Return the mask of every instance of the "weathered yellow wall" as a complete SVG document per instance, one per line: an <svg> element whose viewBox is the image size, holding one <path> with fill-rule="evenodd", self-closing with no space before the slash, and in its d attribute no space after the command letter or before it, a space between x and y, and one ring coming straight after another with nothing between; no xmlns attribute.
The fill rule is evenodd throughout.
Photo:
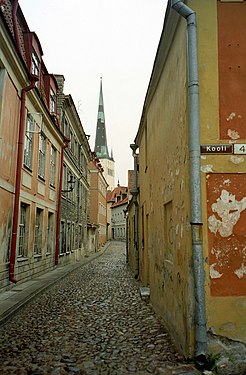
<svg viewBox="0 0 246 375"><path fill-rule="evenodd" d="M189 210L188 138L187 121L187 89L186 22L181 19L170 50L154 96L146 113L144 131L141 137L139 146L140 168L140 205L139 210L140 224L140 277L143 282L150 285L152 304L164 320L181 351L188 355L193 354L193 286Z"/></svg>
<svg viewBox="0 0 246 375"><path fill-rule="evenodd" d="M132 200L128 208L128 254L128 263L132 271L135 273L137 266L136 261L136 257L135 250L136 252L134 237L134 224L135 206Z"/></svg>
<svg viewBox="0 0 246 375"><path fill-rule="evenodd" d="M179 15L180 19L164 67L151 101L145 102L145 109L136 139L139 146L140 183L139 210L139 234L140 278L143 283L150 286L153 306L163 318L181 351L188 355L193 354L194 346L194 299L192 249L190 233L189 160L188 134L187 69L186 50L187 46L186 21ZM246 263L245 240L246 190L245 185L246 157L241 155L221 155L201 155L201 166L203 231L203 241L206 299L207 327L210 332L239 341L246 342L246 310L245 306L246 284L245 261ZM201 144L246 143L232 131L225 140L221 138L221 110L223 90L219 89L218 13L217 6L229 6L227 2L219 3L215 0L192 0L185 2L197 13L200 98L200 110ZM227 232L215 228L210 222L214 217L226 227ZM231 234L224 219L226 215L219 213L219 204L222 204L231 224ZM228 108L228 120L233 124L235 116L232 108ZM156 69L164 62L159 49L158 63ZM233 3L232 10L234 5L245 10L245 3ZM232 54L232 68L237 63ZM237 44L242 48L246 42L244 40ZM133 221L132 208L128 216ZM165 31L170 34L171 23ZM130 252L134 248L130 238ZM134 259L130 253L130 261L134 264ZM222 200L226 191L226 203ZM233 218L236 214L235 223Z"/></svg>
<svg viewBox="0 0 246 375"><path fill-rule="evenodd" d="M239 212L239 218L233 229L233 234L222 238L219 232L213 234L209 228L208 221L212 215L207 213L212 209L207 204L207 199L213 192L217 194L217 198L220 202L222 190L226 191L239 202L246 200L244 192L244 198L240 186L240 182L246 172L246 157L241 155L202 155L201 161L202 167L202 195L204 253L206 276L206 292L207 328L215 334L241 341L246 342L246 270L240 274L240 279L234 274L229 272L234 261L232 257L238 250L238 259L244 258L244 268L246 259L245 224L245 209ZM199 62L201 117L201 144L234 143L246 143L245 139L220 140L219 95L218 44L218 33L217 0L204 1L192 0L188 4L197 11L198 21ZM229 116L233 112L233 108L228 108L228 120L233 128L234 119ZM235 3L236 7L243 7L241 12L245 12L245 3ZM244 229L244 238L239 237L240 227ZM231 33L231 43L238 43ZM218 243L224 243L219 254ZM226 288L236 295L230 295L229 291L225 297ZM232 56L231 64L233 68L235 63ZM220 288L216 287L216 283L223 284ZM221 6L228 6L228 3L220 3ZM218 214L214 213L217 219L221 220ZM212 241L209 247L208 238ZM217 238L217 246L213 238ZM245 248L240 252L240 246ZM232 191L233 187L235 191L233 195ZM218 182L222 179L222 184Z"/></svg>

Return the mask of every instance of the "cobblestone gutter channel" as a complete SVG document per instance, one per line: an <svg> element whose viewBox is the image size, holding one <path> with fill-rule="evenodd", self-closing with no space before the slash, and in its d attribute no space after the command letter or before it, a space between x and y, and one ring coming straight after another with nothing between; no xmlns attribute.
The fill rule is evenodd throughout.
<svg viewBox="0 0 246 375"><path fill-rule="evenodd" d="M70 273L26 305L0 329L0 375L31 375L86 374L90 375L103 374L117 375L132 374L194 375L199 373L190 365L185 363L184 359L176 352L167 334L149 305L140 298L138 283L134 280L125 263L125 243L113 242L101 256Z"/></svg>

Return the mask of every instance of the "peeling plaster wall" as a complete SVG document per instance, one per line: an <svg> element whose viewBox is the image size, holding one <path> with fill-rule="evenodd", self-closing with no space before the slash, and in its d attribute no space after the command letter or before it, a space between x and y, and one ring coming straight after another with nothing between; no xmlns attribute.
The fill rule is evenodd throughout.
<svg viewBox="0 0 246 375"><path fill-rule="evenodd" d="M211 282L210 289L213 296L246 296L246 206L246 174L207 174L207 198L208 230L209 252L210 276Z"/></svg>
<svg viewBox="0 0 246 375"><path fill-rule="evenodd" d="M209 350L214 350L213 343L214 337L235 340L235 348L238 341L246 344L246 277L245 273L246 221L245 199L246 195L245 182L246 161L244 155L202 155L201 160L203 231L204 253L206 277L206 295L207 329L214 334L212 342L209 340ZM246 36L245 28L241 23L245 26L246 2L237 2L203 1L191 0L190 5L197 11L198 25L199 55L200 101L201 125L201 144L236 143L246 143L245 122L245 68L244 64Z"/></svg>

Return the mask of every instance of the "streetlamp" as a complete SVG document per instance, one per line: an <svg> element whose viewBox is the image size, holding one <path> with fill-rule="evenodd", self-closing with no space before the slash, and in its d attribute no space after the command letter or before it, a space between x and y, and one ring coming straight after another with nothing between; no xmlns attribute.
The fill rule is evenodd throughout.
<svg viewBox="0 0 246 375"><path fill-rule="evenodd" d="M62 190L62 193L72 192L75 186L76 178L72 175L70 175L70 177L68 181L67 182L68 189L64 190Z"/></svg>

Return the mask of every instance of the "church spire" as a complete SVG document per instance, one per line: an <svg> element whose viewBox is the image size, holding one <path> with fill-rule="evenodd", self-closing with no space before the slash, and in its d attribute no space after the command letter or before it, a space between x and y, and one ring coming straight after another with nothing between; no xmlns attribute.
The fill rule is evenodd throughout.
<svg viewBox="0 0 246 375"><path fill-rule="evenodd" d="M96 135L95 146L94 151L95 151L98 158L103 158L110 159L109 153L108 150L106 132L105 120L104 109L103 97L102 86L102 77L100 77L100 87L99 102L98 109L97 124Z"/></svg>

